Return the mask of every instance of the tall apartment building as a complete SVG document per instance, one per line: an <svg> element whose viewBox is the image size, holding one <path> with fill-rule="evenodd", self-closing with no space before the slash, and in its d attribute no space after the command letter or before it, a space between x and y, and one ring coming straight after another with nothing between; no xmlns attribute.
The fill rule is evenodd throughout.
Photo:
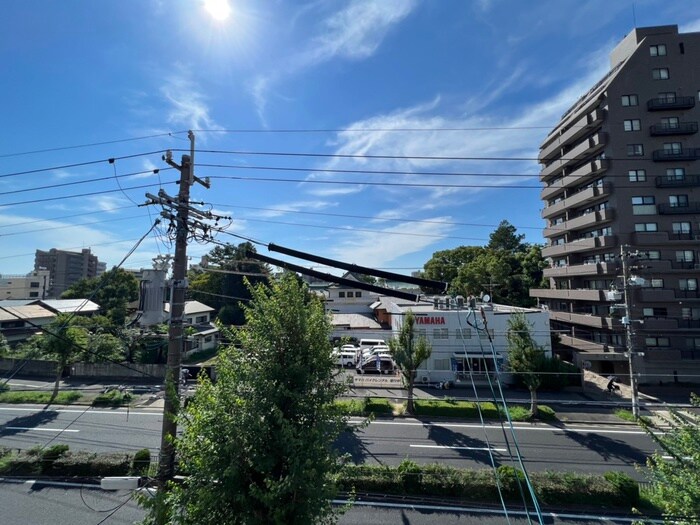
<svg viewBox="0 0 700 525"><path fill-rule="evenodd" d="M50 283L47 295L48 298L60 298L60 295L74 283L85 278L92 278L98 276L98 271L101 266L96 255L91 254L90 249L84 249L80 252L71 252L53 248L48 251L36 250L34 267L36 271L44 269L48 270Z"/></svg>
<svg viewBox="0 0 700 525"><path fill-rule="evenodd" d="M544 271L551 288L531 290L530 294L549 309L552 329L560 331L562 345L570 351L575 361L600 373L628 377L625 329L620 319L611 316L606 291L621 286L621 246L629 246L625 253L640 251L633 273L644 279L644 285L630 287L630 306L635 353L634 366L640 384L680 381L700 382L700 196L700 137L697 130L700 117L700 32L680 34L676 25L634 29L611 53L611 70L586 93L562 117L540 146L543 217L546 221L544 256L551 260L551 267Z"/></svg>

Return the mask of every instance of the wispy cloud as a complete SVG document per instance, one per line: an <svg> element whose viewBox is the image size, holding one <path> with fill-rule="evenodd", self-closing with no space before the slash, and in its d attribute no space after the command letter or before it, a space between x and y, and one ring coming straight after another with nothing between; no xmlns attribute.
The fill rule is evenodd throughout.
<svg viewBox="0 0 700 525"><path fill-rule="evenodd" d="M221 129L210 114L210 110L205 97L198 85L192 78L191 74L182 66L177 66L177 72L166 77L164 84L161 88L161 92L170 105L167 121L171 124L185 126L190 129Z"/></svg>
<svg viewBox="0 0 700 525"><path fill-rule="evenodd" d="M685 33L694 32L700 32L700 18L696 18L698 19L691 20L679 26L679 32Z"/></svg>
<svg viewBox="0 0 700 525"><path fill-rule="evenodd" d="M417 0L351 0L345 8L328 16L321 21L316 32L307 45L301 52L285 57L284 62L272 73L262 74L253 79L248 88L254 102L258 116L263 126L267 127L266 113L268 97L273 84L285 76L294 75L305 69L316 66L336 58L355 61L366 59L376 53L378 49L393 27L406 18L416 8ZM324 7L323 2L302 7L304 12Z"/></svg>
<svg viewBox="0 0 700 525"><path fill-rule="evenodd" d="M272 209L262 210L257 213L257 216L264 218L270 218L283 216L288 214L308 211L309 212L313 212L331 208L336 206L339 204L335 202L316 200L308 200L304 201L299 201L284 203L272 206Z"/></svg>

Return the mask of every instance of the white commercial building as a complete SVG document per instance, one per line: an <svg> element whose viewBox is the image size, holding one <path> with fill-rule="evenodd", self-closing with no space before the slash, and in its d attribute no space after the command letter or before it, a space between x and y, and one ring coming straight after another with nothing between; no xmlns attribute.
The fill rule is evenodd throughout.
<svg viewBox="0 0 700 525"><path fill-rule="evenodd" d="M377 319L389 323L393 336L397 336L403 324L405 314L411 310L416 316L418 334L424 336L432 346L432 355L417 372L417 382L429 382L452 381L457 383L470 381L470 369L474 380L482 383L488 380L487 374L493 379L497 365L499 371L504 370L508 355L506 334L508 329L508 321L513 313L522 312L531 326L532 337L545 351L546 355L551 356L551 338L548 312L540 309L515 307L488 303L470 303L450 298L436 298L430 301L413 302L383 296L379 304L373 305ZM502 381L509 382L510 377L506 374Z"/></svg>
<svg viewBox="0 0 700 525"><path fill-rule="evenodd" d="M50 283L48 270L37 270L24 275L0 275L0 300L18 300L41 299L45 297Z"/></svg>

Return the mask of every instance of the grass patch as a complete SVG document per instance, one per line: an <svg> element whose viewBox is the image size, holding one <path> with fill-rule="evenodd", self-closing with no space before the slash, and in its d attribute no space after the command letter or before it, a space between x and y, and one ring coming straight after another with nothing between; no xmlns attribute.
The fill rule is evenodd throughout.
<svg viewBox="0 0 700 525"><path fill-rule="evenodd" d="M215 358L218 356L219 350L218 346L217 348L213 348L196 352L186 358L183 362L183 364L196 364L203 363L207 365L215 364ZM213 360L213 362L208 362Z"/></svg>
<svg viewBox="0 0 700 525"><path fill-rule="evenodd" d="M95 406L122 406L130 404L133 399L133 396L131 392L124 392L117 390L110 390L110 391L100 394L93 400L92 405Z"/></svg>
<svg viewBox="0 0 700 525"><path fill-rule="evenodd" d="M398 411L403 407L397 407L387 399L381 398L366 397L362 399L353 399L335 400L335 407L342 413L349 416L366 416L371 414L380 415L391 415Z"/></svg>
<svg viewBox="0 0 700 525"><path fill-rule="evenodd" d="M336 400L334 403L335 407L341 412L339 413L349 416L365 416L364 407L364 401L360 399L350 399L348 400Z"/></svg>
<svg viewBox="0 0 700 525"><path fill-rule="evenodd" d="M35 391L9 391L0 393L0 403L17 404L44 404L48 403L51 397L51 392L43 391L39 392ZM72 404L79 400L82 396L81 392L73 391L63 391L58 393L57 397L54 399L53 403L58 404Z"/></svg>
<svg viewBox="0 0 700 525"><path fill-rule="evenodd" d="M639 422L634 416L631 410L625 409L616 409L614 412L615 415L621 419L633 423L637 423ZM652 427L652 423L651 419L645 416L640 416L639 419L648 425Z"/></svg>

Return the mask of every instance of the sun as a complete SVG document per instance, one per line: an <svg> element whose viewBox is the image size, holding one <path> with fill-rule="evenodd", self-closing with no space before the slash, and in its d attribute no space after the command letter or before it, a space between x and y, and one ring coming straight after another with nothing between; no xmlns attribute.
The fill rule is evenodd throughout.
<svg viewBox="0 0 700 525"><path fill-rule="evenodd" d="M223 21L227 19L230 15L232 10L227 0L204 0L204 8L208 11L212 18L218 21Z"/></svg>

